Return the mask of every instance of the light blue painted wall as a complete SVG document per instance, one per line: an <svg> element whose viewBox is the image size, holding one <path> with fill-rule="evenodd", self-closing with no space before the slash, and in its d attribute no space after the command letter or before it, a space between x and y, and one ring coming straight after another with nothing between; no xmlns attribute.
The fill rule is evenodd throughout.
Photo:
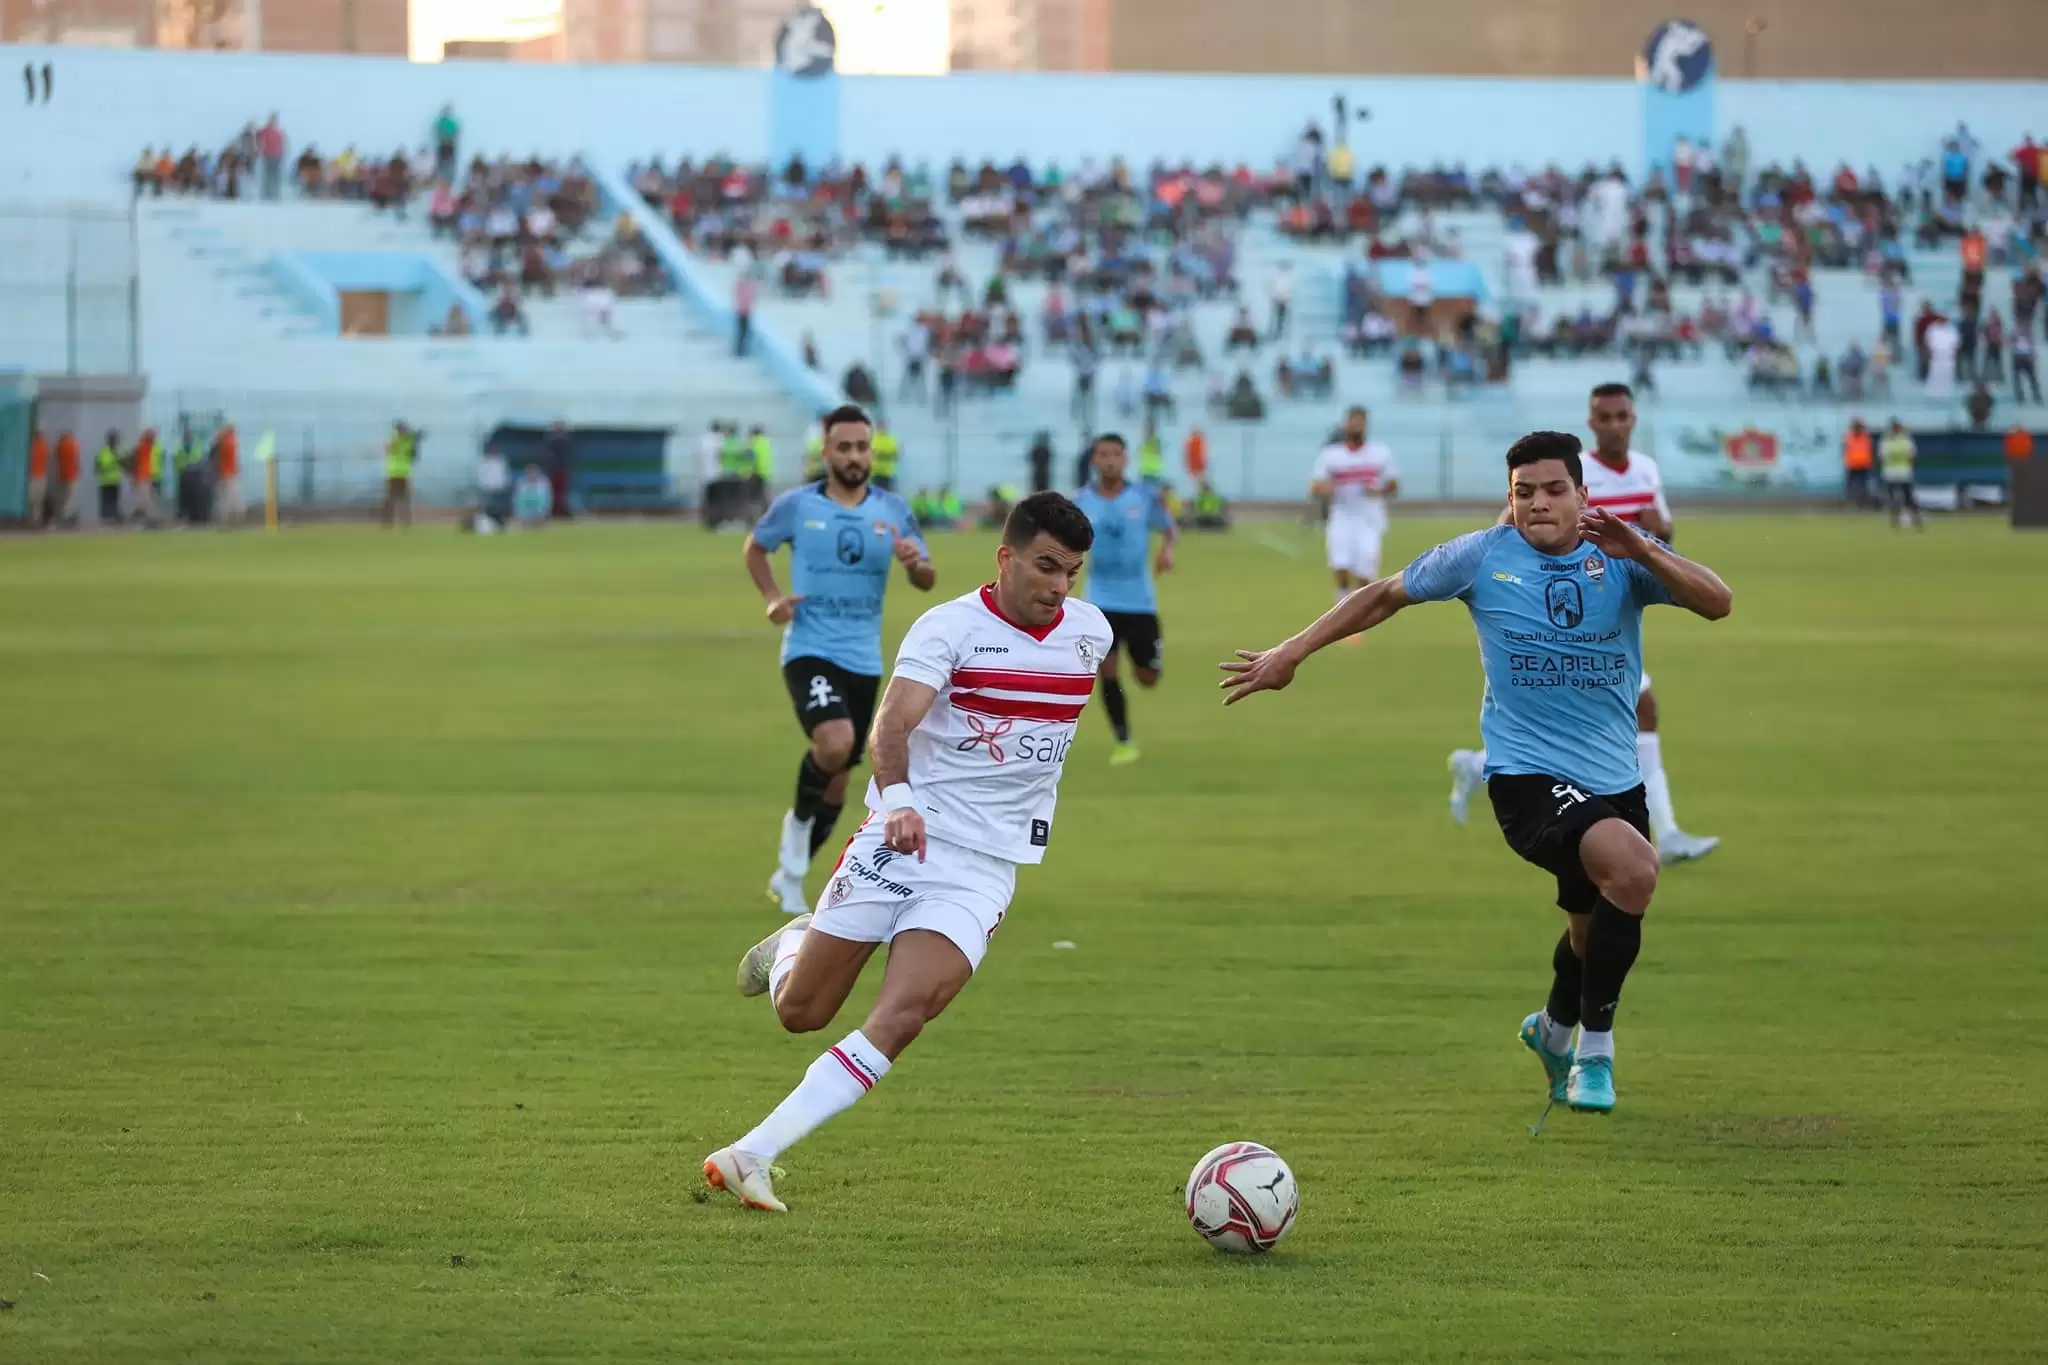
<svg viewBox="0 0 2048 1365"><path fill-rule="evenodd" d="M343 291L383 291L392 295L388 326L392 335L422 335L445 320L452 305L460 304L475 329L483 328L488 307L482 297L465 282L448 275L433 258L414 252L327 251L278 252L267 262L273 276L288 291L315 311L323 331L339 335L341 314L339 294Z"/></svg>
<svg viewBox="0 0 2048 1365"><path fill-rule="evenodd" d="M331 153L352 142L365 152L419 145L443 102L456 106L468 148L555 155L585 151L618 165L659 152L766 157L771 144L771 76L766 70L659 66L591 67L460 63L418 65L387 59L0 47L8 71L23 60L54 62L57 98L48 106L0 100L0 197L103 199L120 195L126 171L143 144L218 145L250 118L279 110L295 152L309 141ZM1128 74L966 73L952 77L842 77L839 125L843 153L862 159L998 155L1074 161L1082 156L1189 157L1270 164L1310 118L1327 121L1334 93L1374 113L1352 131L1363 160L1371 162L1570 163L1617 158L1638 169L1644 144L1642 92L1634 82ZM1744 124L1758 161L1799 156L1818 167L1843 159L1893 174L1905 159L1924 154L1960 118L2000 153L2027 131L2048 136L2048 83L1827 83L1720 81L1716 120L1721 131Z"/></svg>
<svg viewBox="0 0 2048 1365"><path fill-rule="evenodd" d="M1640 146L1640 103L1632 81L1541 82L1395 78L1341 80L1287 76L1195 76L1154 74L964 73L957 76L848 78L842 116L848 154L869 159L905 149L937 157L1022 154L1033 161L1119 154L1141 162L1157 157L1247 161L1264 167L1289 148L1310 119L1328 124L1332 96L1344 93L1351 107L1371 109L1371 119L1352 123L1352 142L1366 162L1542 161L1563 155L1634 158Z"/></svg>

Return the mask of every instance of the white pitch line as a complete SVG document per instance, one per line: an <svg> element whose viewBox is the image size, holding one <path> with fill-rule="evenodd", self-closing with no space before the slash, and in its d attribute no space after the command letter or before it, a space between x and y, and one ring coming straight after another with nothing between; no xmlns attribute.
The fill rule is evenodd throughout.
<svg viewBox="0 0 2048 1365"><path fill-rule="evenodd" d="M1299 560L1302 556L1299 549L1267 531L1261 531L1253 537L1261 545L1292 560Z"/></svg>

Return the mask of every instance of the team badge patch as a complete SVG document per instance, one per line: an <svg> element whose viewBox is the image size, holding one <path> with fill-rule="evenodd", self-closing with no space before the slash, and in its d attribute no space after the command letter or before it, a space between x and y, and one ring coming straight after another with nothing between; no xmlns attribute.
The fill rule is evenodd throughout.
<svg viewBox="0 0 2048 1365"><path fill-rule="evenodd" d="M1098 660L1095 648L1086 637L1076 640L1076 651L1082 665L1086 668L1092 670L1098 666Z"/></svg>
<svg viewBox="0 0 2048 1365"><path fill-rule="evenodd" d="M844 902L850 892L850 882L847 877L842 876L835 879L831 885L828 898L831 905L838 905Z"/></svg>
<svg viewBox="0 0 2048 1365"><path fill-rule="evenodd" d="M880 535L888 535L892 528L888 522L881 520L875 520L872 524L874 532Z"/></svg>
<svg viewBox="0 0 2048 1365"><path fill-rule="evenodd" d="M1584 572L1591 581L1597 583L1603 581L1606 570L1604 559L1598 553L1588 555L1583 562Z"/></svg>

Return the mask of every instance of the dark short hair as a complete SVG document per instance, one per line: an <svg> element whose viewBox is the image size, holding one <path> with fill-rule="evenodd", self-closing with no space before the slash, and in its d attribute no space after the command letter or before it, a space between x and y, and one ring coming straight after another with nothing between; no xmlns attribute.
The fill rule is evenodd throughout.
<svg viewBox="0 0 2048 1365"><path fill-rule="evenodd" d="M860 406L848 403L835 408L823 416L820 421L820 430L828 433L833 426L843 423L856 423L868 426L873 430L874 422Z"/></svg>
<svg viewBox="0 0 2048 1365"><path fill-rule="evenodd" d="M1121 435L1115 432L1104 432L1097 435L1091 440L1089 448L1091 454L1096 447L1105 442L1113 443L1121 449L1128 449L1127 443Z"/></svg>
<svg viewBox="0 0 2048 1365"><path fill-rule="evenodd" d="M1042 532L1050 534L1069 551L1084 552L1091 548L1093 537L1092 527L1086 515L1073 501L1056 491L1041 491L1025 497L1011 509L1004 528L1003 543L1015 550L1025 549Z"/></svg>
<svg viewBox="0 0 2048 1365"><path fill-rule="evenodd" d="M1506 459L1508 472L1546 460L1556 459L1564 463L1575 486L1583 486L1582 443L1578 437L1570 433L1553 431L1537 431L1526 435L1510 446Z"/></svg>
<svg viewBox="0 0 2048 1365"><path fill-rule="evenodd" d="M1617 382L1597 384L1591 391L1589 400L1618 397L1626 398L1633 402L1633 391L1629 384Z"/></svg>

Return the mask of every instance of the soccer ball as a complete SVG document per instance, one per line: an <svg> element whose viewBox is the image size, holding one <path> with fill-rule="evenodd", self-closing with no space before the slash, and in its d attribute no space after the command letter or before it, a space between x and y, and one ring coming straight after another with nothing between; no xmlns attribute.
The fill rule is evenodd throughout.
<svg viewBox="0 0 2048 1365"><path fill-rule="evenodd" d="M1186 1211L1194 1230L1214 1247L1227 1253L1254 1254L1271 1250L1292 1227L1299 1207L1299 1194L1294 1175L1283 1159L1266 1146L1250 1142L1231 1142L1213 1149L1196 1164L1185 1187Z"/></svg>

